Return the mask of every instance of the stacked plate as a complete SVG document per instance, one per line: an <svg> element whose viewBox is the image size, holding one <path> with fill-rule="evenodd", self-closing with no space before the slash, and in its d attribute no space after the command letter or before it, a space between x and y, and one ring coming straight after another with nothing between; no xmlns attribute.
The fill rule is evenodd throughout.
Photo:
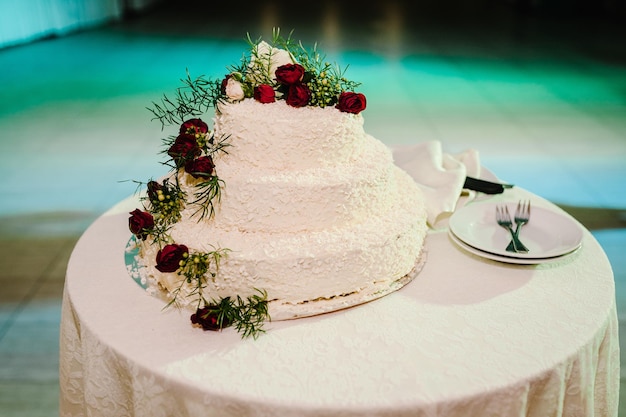
<svg viewBox="0 0 626 417"><path fill-rule="evenodd" d="M507 252L506 249L511 239L510 233L496 223L496 206L504 204L508 206L511 216L514 212L518 202L500 202L486 201L480 202L476 201L465 206L454 213L449 220L449 233L452 240L463 249L478 256L502 262L518 264L535 264L557 260L574 252L581 246L583 231L580 225L569 216L555 209L532 206L530 220L521 230L519 235L520 239L529 250L528 254Z"/></svg>

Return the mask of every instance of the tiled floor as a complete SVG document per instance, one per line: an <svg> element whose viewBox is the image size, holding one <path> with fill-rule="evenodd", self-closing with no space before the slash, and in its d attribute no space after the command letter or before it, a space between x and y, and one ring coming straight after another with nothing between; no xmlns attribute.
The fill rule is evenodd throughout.
<svg viewBox="0 0 626 417"><path fill-rule="evenodd" d="M226 66L240 59L246 33L268 36L272 27L295 28L294 36L309 45L316 41L332 60L347 65L350 78L362 81L367 98L366 130L389 145L439 139L448 152L477 148L483 164L503 178L562 205L590 228L605 250L614 268L620 323L626 323L626 154L626 33L614 18L578 17L569 13L566 19L552 14L516 15L508 2L456 2L444 12L428 3L389 1L367 7L354 2L319 1L305 14L291 14L276 0L242 8L246 13L231 10L229 5L187 0L193 7L170 7L128 21L58 39L51 39L0 51L0 223L0 416L58 416L58 329L64 269L74 244L86 226L111 205L135 191L131 179L144 180L164 172L157 159L162 133L145 108L165 92L173 92L187 68L192 75L222 76Z"/></svg>

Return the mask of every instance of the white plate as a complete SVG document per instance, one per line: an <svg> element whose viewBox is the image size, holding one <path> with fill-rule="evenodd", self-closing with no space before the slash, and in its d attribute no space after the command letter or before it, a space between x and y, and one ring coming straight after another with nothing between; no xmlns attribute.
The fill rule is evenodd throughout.
<svg viewBox="0 0 626 417"><path fill-rule="evenodd" d="M508 258L527 259L535 260L558 257L569 253L580 247L583 235L581 227L570 217L557 211L539 207L533 207L531 201L531 214L530 221L524 226L519 235L520 239L529 250L529 253L515 253L507 252L506 248L511 239L508 231L497 224L495 212L497 203L488 201L469 204L454 213L449 220L450 231L465 244L484 252ZM513 217L517 202L503 203L508 205L509 211Z"/></svg>
<svg viewBox="0 0 626 417"><path fill-rule="evenodd" d="M547 258L518 258L507 256L502 256L483 251L468 245L454 235L453 231L449 231L450 238L453 242L466 251L477 256L488 259L505 263L524 265L533 265L555 261L560 259L575 252L575 250L564 255Z"/></svg>

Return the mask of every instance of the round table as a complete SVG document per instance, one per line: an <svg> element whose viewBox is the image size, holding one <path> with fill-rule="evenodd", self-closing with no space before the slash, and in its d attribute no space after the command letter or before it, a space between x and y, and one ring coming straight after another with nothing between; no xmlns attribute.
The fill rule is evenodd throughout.
<svg viewBox="0 0 626 417"><path fill-rule="evenodd" d="M417 278L401 290L367 304L312 318L266 323L267 332L256 339L242 339L234 329L208 333L190 325L188 313L165 307L161 300L146 293L127 273L123 251L130 237L127 224L128 214L138 203L130 197L92 223L76 245L68 265L63 304L60 353L61 417L72 416L184 416L448 416L617 416L619 388L619 345L613 274L606 255L591 234L584 229L582 247L573 254L539 265L514 265L485 259L467 252L453 244L444 227L430 232L426 241L427 261ZM496 201L532 197L533 205L556 206L517 187L490 198Z"/></svg>

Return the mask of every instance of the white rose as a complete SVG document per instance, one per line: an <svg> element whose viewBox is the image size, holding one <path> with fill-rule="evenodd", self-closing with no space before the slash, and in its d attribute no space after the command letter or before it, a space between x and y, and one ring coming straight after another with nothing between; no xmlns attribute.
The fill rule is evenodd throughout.
<svg viewBox="0 0 626 417"><path fill-rule="evenodd" d="M288 51L278 48L274 48L264 41L262 41L254 47L251 56L250 67L252 71L248 75L248 80L258 84L270 81L275 81L276 77L275 72L277 68L285 64L294 63L294 61L291 55Z"/></svg>
<svg viewBox="0 0 626 417"><path fill-rule="evenodd" d="M228 98L232 101L239 101L244 99L245 95L241 83L232 77L231 76L228 80L225 88L225 92Z"/></svg>

